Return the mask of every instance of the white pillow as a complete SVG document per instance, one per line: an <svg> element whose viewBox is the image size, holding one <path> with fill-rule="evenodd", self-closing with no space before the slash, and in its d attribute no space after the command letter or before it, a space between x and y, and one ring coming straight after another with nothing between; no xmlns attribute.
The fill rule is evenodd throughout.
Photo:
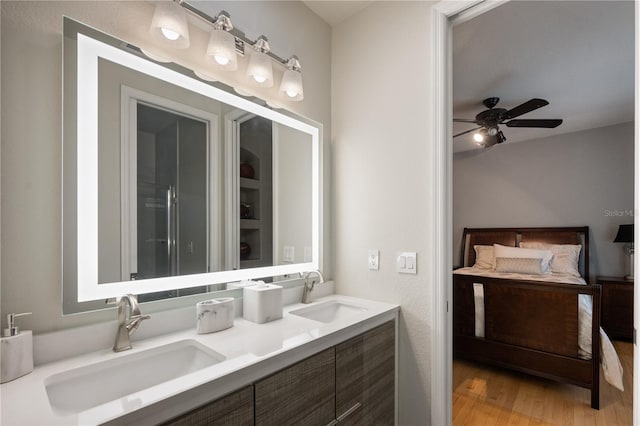
<svg viewBox="0 0 640 426"><path fill-rule="evenodd" d="M542 269L543 273L550 273L550 263L553 256L552 252L548 250L542 250L526 248L511 247L494 244L494 255L497 259L498 257L509 258L538 258L542 259Z"/></svg>
<svg viewBox="0 0 640 426"><path fill-rule="evenodd" d="M496 257L496 272L542 275L544 273L542 269L542 258L512 258Z"/></svg>
<svg viewBox="0 0 640 426"><path fill-rule="evenodd" d="M485 269L489 270L494 269L495 258L494 257L494 247L490 245L474 245L474 249L476 254L475 258L475 262L473 266L481 269Z"/></svg>
<svg viewBox="0 0 640 426"><path fill-rule="evenodd" d="M553 258L551 262L551 271L554 273L561 273L579 277L581 276L579 269L579 258L582 245L560 244L553 244L541 242L521 242L520 247L524 248L548 250L553 253Z"/></svg>

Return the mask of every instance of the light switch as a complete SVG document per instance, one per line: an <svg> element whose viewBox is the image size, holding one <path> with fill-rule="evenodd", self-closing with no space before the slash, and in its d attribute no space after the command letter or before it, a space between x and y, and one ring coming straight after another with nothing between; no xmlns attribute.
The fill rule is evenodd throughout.
<svg viewBox="0 0 640 426"><path fill-rule="evenodd" d="M417 263L416 261L417 257L416 252L400 252L397 256L397 273L416 274L417 272Z"/></svg>
<svg viewBox="0 0 640 426"><path fill-rule="evenodd" d="M368 269L371 270L379 270L379 250L369 250L368 253Z"/></svg>
<svg viewBox="0 0 640 426"><path fill-rule="evenodd" d="M406 259L406 269L410 270L414 270L415 268L415 258L411 256L407 256Z"/></svg>

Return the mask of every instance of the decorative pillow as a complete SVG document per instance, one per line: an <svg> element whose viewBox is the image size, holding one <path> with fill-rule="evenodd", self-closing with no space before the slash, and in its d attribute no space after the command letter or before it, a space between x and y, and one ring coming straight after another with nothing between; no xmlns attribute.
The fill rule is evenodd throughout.
<svg viewBox="0 0 640 426"><path fill-rule="evenodd" d="M482 269L488 269L486 270L494 269L494 264L495 260L494 255L494 247L489 245L474 245L474 249L476 254L475 258L475 262L473 266Z"/></svg>
<svg viewBox="0 0 640 426"><path fill-rule="evenodd" d="M531 274L540 275L544 274L542 267L543 259L541 258L515 258L511 257L507 258L503 257L496 257L496 272L502 272L526 274Z"/></svg>
<svg viewBox="0 0 640 426"><path fill-rule="evenodd" d="M524 248L548 250L554 254L551 263L551 271L554 273L561 273L579 277L581 276L579 269L579 258L582 245L560 244L553 244L541 242L521 242L520 247Z"/></svg>
<svg viewBox="0 0 640 426"><path fill-rule="evenodd" d="M494 244L494 255L497 259L499 257L514 258L538 258L542 259L542 269L543 273L550 273L550 263L553 256L552 252L548 250L543 250L527 248L523 248L503 246L498 244Z"/></svg>

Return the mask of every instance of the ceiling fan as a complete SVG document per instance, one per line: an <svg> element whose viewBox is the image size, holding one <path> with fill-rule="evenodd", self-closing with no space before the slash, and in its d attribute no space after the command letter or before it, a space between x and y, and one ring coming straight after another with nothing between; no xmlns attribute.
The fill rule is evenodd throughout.
<svg viewBox="0 0 640 426"><path fill-rule="evenodd" d="M488 109L477 114L474 119L463 119L453 118L454 122L472 123L480 126L454 135L453 138L469 133L474 132L474 139L478 145L485 147L489 147L506 141L506 138L498 126L504 124L508 127L552 128L559 126L564 121L561 119L513 119L549 104L549 102L543 99L534 98L509 110L502 108L495 108L500 99L497 97L491 97L483 100L483 103Z"/></svg>

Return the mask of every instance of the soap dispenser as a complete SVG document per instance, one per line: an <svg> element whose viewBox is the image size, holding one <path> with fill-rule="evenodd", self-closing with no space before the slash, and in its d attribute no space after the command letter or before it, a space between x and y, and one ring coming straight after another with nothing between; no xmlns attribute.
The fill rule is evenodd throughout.
<svg viewBox="0 0 640 426"><path fill-rule="evenodd" d="M32 313L26 313L16 314L12 313L7 315L7 328L3 330L0 340L0 383L8 382L25 375L33 371L33 353L32 330L20 331L15 324L15 318L20 316L29 315Z"/></svg>

